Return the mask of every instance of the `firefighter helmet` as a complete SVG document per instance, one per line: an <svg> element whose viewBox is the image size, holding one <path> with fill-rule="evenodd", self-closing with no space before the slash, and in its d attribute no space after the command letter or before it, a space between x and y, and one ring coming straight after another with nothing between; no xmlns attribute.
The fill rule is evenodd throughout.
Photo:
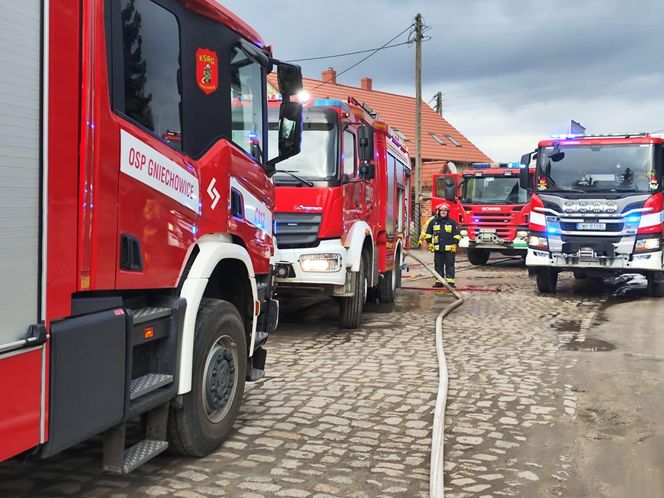
<svg viewBox="0 0 664 498"><path fill-rule="evenodd" d="M450 207L449 204L445 203L441 203L436 206L436 211L444 210L449 212L450 211Z"/></svg>

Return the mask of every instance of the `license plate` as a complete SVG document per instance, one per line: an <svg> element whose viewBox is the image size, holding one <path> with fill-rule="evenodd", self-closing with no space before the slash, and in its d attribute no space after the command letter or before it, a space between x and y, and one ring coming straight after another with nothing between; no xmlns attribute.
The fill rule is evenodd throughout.
<svg viewBox="0 0 664 498"><path fill-rule="evenodd" d="M493 241L493 235L491 234L481 234L481 240L484 242L489 242Z"/></svg>
<svg viewBox="0 0 664 498"><path fill-rule="evenodd" d="M480 233L483 233L492 234L496 233L496 229L480 229Z"/></svg>
<svg viewBox="0 0 664 498"><path fill-rule="evenodd" d="M577 223L577 230L606 230L606 224L604 223Z"/></svg>

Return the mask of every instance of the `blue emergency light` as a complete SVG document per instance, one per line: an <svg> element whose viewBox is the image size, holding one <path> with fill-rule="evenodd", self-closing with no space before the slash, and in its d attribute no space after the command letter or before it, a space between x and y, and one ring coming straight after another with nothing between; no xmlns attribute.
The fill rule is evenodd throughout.
<svg viewBox="0 0 664 498"><path fill-rule="evenodd" d="M326 99L315 99L313 102L313 107L339 107L350 114L350 108L342 101L338 99L324 98Z"/></svg>

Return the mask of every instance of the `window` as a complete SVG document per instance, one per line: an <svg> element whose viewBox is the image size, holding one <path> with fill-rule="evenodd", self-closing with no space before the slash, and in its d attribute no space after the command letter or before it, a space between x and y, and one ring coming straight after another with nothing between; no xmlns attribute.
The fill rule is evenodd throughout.
<svg viewBox="0 0 664 498"><path fill-rule="evenodd" d="M178 86L178 76L180 69L180 35L178 22L174 14L149 0L121 0L121 5L124 87L124 101L118 110L155 134L174 148L181 150L181 123L180 106L181 96Z"/></svg>
<svg viewBox="0 0 664 498"><path fill-rule="evenodd" d="M263 96L263 74L261 66L251 58L240 48L234 48L231 59L231 93L232 125L232 141L243 149L260 162L262 158L264 117Z"/></svg>
<svg viewBox="0 0 664 498"><path fill-rule="evenodd" d="M447 145L445 141L436 134L430 132L430 134L435 141L441 145Z"/></svg>
<svg viewBox="0 0 664 498"><path fill-rule="evenodd" d="M356 138L354 134L349 131L344 131L344 141L343 146L344 150L343 157L343 174L346 174L353 177L355 171L356 165Z"/></svg>
<svg viewBox="0 0 664 498"><path fill-rule="evenodd" d="M445 135L445 136L451 143L457 147L462 147L462 145L452 136L448 134Z"/></svg>

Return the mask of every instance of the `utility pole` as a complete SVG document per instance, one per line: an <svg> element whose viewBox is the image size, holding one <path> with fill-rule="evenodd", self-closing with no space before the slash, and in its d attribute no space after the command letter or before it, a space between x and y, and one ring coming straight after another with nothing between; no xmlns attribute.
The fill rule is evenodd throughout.
<svg viewBox="0 0 664 498"><path fill-rule="evenodd" d="M422 77L421 73L422 59L422 48L423 28L422 15L418 13L415 19L415 29L416 33L415 37L416 53L416 73L415 77L416 83L416 146L415 177L415 213L415 231L418 236L421 230L421 169L422 165L421 148L421 114L422 92Z"/></svg>
<svg viewBox="0 0 664 498"><path fill-rule="evenodd" d="M440 91L436 94L436 99L435 110L441 117L443 114L443 95L441 91Z"/></svg>

